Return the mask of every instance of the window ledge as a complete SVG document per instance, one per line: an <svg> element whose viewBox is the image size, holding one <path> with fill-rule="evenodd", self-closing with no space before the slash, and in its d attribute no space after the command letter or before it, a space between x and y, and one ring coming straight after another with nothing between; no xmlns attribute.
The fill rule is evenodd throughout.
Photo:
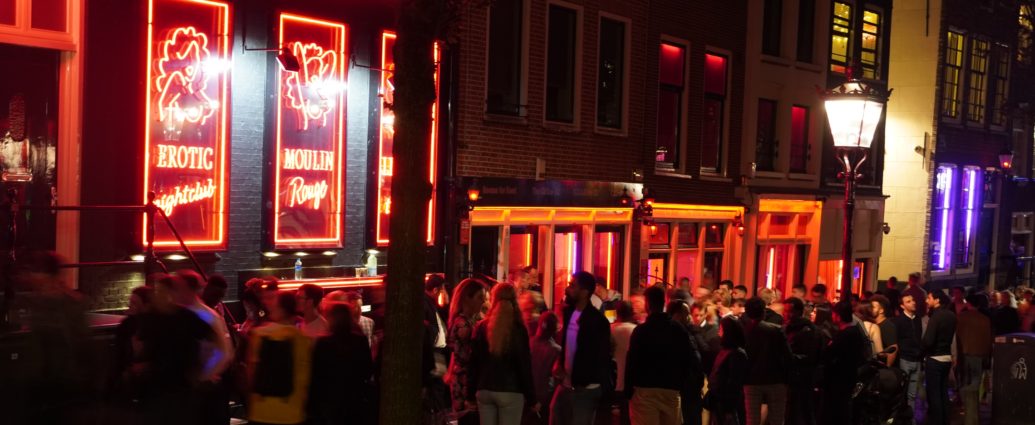
<svg viewBox="0 0 1035 425"><path fill-rule="evenodd" d="M617 137L628 137L628 132L624 129L615 129L607 127L602 127L596 126L594 129L594 133L599 135Z"/></svg>
<svg viewBox="0 0 1035 425"><path fill-rule="evenodd" d="M693 176L686 174L682 174L672 170L656 170L654 175L661 176L688 179L688 180L693 179Z"/></svg>
<svg viewBox="0 0 1035 425"><path fill-rule="evenodd" d="M719 174L708 172L701 171L700 180L704 181L721 182L725 182L732 183L734 179Z"/></svg>
<svg viewBox="0 0 1035 425"><path fill-rule="evenodd" d="M527 126L528 122L527 117L523 116L518 116L495 114L486 112L484 118L484 122L491 123L509 124L516 125Z"/></svg>
<svg viewBox="0 0 1035 425"><path fill-rule="evenodd" d="M816 181L818 177L814 174L792 173L788 173L788 180L811 181Z"/></svg>
<svg viewBox="0 0 1035 425"><path fill-rule="evenodd" d="M762 63L763 62L775 65L784 66L790 67L792 65L792 61L779 57L773 56L763 53L761 56Z"/></svg>
<svg viewBox="0 0 1035 425"><path fill-rule="evenodd" d="M754 178L757 179L759 178L764 179L781 179L785 177L785 174L775 171L756 171Z"/></svg>
<svg viewBox="0 0 1035 425"><path fill-rule="evenodd" d="M544 120L543 124L543 128L550 131L558 132L568 134L576 134L581 131L580 126L576 123L568 123Z"/></svg>

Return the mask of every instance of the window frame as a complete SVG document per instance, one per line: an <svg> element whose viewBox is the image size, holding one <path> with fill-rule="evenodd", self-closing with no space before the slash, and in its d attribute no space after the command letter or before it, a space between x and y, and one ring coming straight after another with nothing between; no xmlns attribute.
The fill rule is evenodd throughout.
<svg viewBox="0 0 1035 425"><path fill-rule="evenodd" d="M492 5L488 6L485 19L486 28L484 89L484 114L488 117L499 117L504 119L511 118L521 120L527 119L528 108L529 44L531 0L511 0L515 1L521 1L522 12L521 23L521 33L518 38L521 44L519 77L518 82L518 98L517 113L513 114L492 110L489 102L491 43L491 29Z"/></svg>
<svg viewBox="0 0 1035 425"><path fill-rule="evenodd" d="M660 51L661 45L667 44L683 48L683 66L682 85L680 93L679 108L676 115L678 122L675 144L676 152L675 161L671 163L654 160L655 170L662 173L677 174L686 174L686 164L687 132L688 128L687 119L689 87L690 45L689 41L662 34L657 44L659 55L657 61L658 70L656 77L657 84L656 89L658 94L655 104L655 116L660 117L660 108L661 93L664 88L660 80L660 70L661 64ZM654 143L655 151L658 146L658 125L656 121L655 126Z"/></svg>
<svg viewBox="0 0 1035 425"><path fill-rule="evenodd" d="M631 53L631 34L632 21L628 18L602 11L598 15L597 22L598 36L597 47L599 53L601 49L599 33L604 19L622 23L624 27L624 45L622 83L622 100L620 105L621 111L620 117L621 123L618 128L601 126L599 121L600 71L600 57L598 52L596 65L594 100L594 117L593 117L595 132L605 134L624 136L628 135L629 119L629 72Z"/></svg>
<svg viewBox="0 0 1035 425"><path fill-rule="evenodd" d="M795 58L796 62L814 64L816 55L815 56L816 18L816 0L799 0L798 6L798 10L795 46ZM811 7L803 9L802 5L807 2ZM807 36L803 36L804 31L808 33ZM810 10L811 13L805 13Z"/></svg>
<svg viewBox="0 0 1035 425"><path fill-rule="evenodd" d="M860 35L859 46L859 60L863 75L861 77L865 79L878 80L882 77L881 45L883 38L883 30L886 18L884 11L880 8L867 4L862 9L862 18L859 22L861 26L858 30ZM871 35L875 38L873 49L867 49L863 40L867 35ZM862 57L868 53L872 54L874 58L873 64L868 67ZM866 20L866 13L876 14L878 23L871 23ZM876 32L872 33L866 30L866 25L872 25L876 28ZM867 70L873 73L867 75Z"/></svg>
<svg viewBox="0 0 1035 425"><path fill-rule="evenodd" d="M779 160L780 142L778 137L779 117L779 112L780 104L779 100L759 97L756 103L756 128L755 147L754 151L756 170L760 172L777 172L781 169ZM760 159L759 153L763 151L761 142L763 138L761 125L762 121L762 107L763 103L768 103L772 106L770 119L771 125L768 136L769 140L770 160L771 168L763 168Z"/></svg>
<svg viewBox="0 0 1035 425"><path fill-rule="evenodd" d="M1008 123L1008 118L1005 105L1009 95L1009 82L1011 67L1011 53L1009 48L1006 44L995 43L990 51L990 66L988 113L988 121L990 126L995 129L1001 130L1005 129Z"/></svg>
<svg viewBox="0 0 1035 425"><path fill-rule="evenodd" d="M762 7L761 54L773 57L782 57L782 35L783 25L783 14L784 5L783 0L762 0ZM776 14L776 17L770 16L771 12Z"/></svg>
<svg viewBox="0 0 1035 425"><path fill-rule="evenodd" d="M702 176L719 177L726 178L730 169L729 154L730 111L732 100L736 97L731 93L732 85L733 53L728 50L706 45L704 49L703 56L714 55L723 57L726 61L724 95L721 100L722 104L720 138L717 148L717 167L703 167L704 129L702 124L701 144L701 164L699 164L699 171ZM702 77L702 114L704 110L704 102L711 95L705 89L706 82ZM704 123L703 114L701 119Z"/></svg>
<svg viewBox="0 0 1035 425"><path fill-rule="evenodd" d="M974 124L983 125L987 116L988 100L989 93L988 86L989 62L992 44L989 40L981 37L971 37L964 53L966 57L965 67L966 71L966 88L965 119L968 124ZM984 45L984 57L978 56L978 45ZM980 70L974 67L984 65Z"/></svg>
<svg viewBox="0 0 1035 425"><path fill-rule="evenodd" d="M942 53L944 57L941 64L943 71L940 76L941 80L941 90L939 114L942 119L957 122L961 121L963 117L963 90L965 63L967 33L950 28L945 33L945 47ZM950 98L948 94L950 69L955 71L955 98ZM959 36L959 49L954 49L950 44L954 35ZM959 56L958 63L950 64L950 49ZM955 113L949 113L950 101L955 104Z"/></svg>
<svg viewBox="0 0 1035 425"><path fill-rule="evenodd" d="M854 19L856 10L854 2L846 1L835 1L831 3L830 17L831 17L829 34L831 41L827 59L829 64L828 69L829 72L843 75L846 74L852 57ZM846 39L844 61L834 59L834 43L833 38L840 35ZM843 18L836 14L837 4L842 4L848 7L848 19ZM843 32L834 30L839 27L845 27L847 31ZM847 25L838 25L838 21L846 21Z"/></svg>
<svg viewBox="0 0 1035 425"><path fill-rule="evenodd" d="M788 172L792 174L809 174L809 170L811 163L811 140L810 133L812 125L813 114L810 106L802 104L791 104L790 132L788 139ZM795 109L800 109L804 111L804 121L802 131L802 153L804 160L804 167L796 170L793 166L793 162L796 155L794 151L794 113Z"/></svg>
<svg viewBox="0 0 1035 425"><path fill-rule="evenodd" d="M567 127L577 129L579 128L581 115L583 49L584 35L584 10L583 6L558 0L549 0L546 5L545 22L545 31L543 57L543 104L542 111L544 124L551 126ZM549 30L550 26L550 7L558 7L575 12L574 45L574 53L572 74L572 122L549 118L547 104L548 81L550 68L549 54L550 38Z"/></svg>

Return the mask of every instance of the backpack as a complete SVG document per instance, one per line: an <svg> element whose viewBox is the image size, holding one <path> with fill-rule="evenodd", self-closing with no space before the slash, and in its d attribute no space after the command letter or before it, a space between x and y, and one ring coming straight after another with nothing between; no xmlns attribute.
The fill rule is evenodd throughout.
<svg viewBox="0 0 1035 425"><path fill-rule="evenodd" d="M273 397L288 397L294 392L294 347L292 339L284 340L275 340L268 338L262 338L258 355L259 360L256 367L254 382L254 392L259 395Z"/></svg>

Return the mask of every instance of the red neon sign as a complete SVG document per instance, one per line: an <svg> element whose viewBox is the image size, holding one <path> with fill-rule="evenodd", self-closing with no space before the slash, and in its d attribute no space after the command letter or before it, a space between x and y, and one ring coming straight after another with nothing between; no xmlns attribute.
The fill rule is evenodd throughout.
<svg viewBox="0 0 1035 425"><path fill-rule="evenodd" d="M299 61L300 69L296 72L280 70L278 74L278 99L276 141L274 239L274 248L340 248L343 207L343 156L346 67L346 25L282 12L280 16L279 37L280 46L289 48Z"/></svg>
<svg viewBox="0 0 1035 425"><path fill-rule="evenodd" d="M157 206L165 212L187 244L192 248L219 249L225 247L226 200L226 162L228 115L230 10L228 4L207 0L149 0L146 73L148 84L145 106L145 152L143 198L146 202L149 192L155 192ZM178 243L170 230L158 221L154 244L158 247L178 248ZM144 236L148 225L148 217L143 217Z"/></svg>
<svg viewBox="0 0 1035 425"><path fill-rule="evenodd" d="M394 66L393 49L396 37L395 33L387 31L382 35L382 58L381 65L382 73L380 94L382 98L378 170L378 195L376 227L376 240L378 246L386 246L389 242L389 225L391 210L391 182L394 165L392 153L392 144L394 137L394 114L386 105L394 103ZM429 141L429 181L432 185L432 197L429 201L427 209L427 218L426 241L430 246L434 241L434 210L434 203L436 188L437 140L439 103L437 99L432 105L431 126ZM438 66L440 59L439 43L435 42L433 49L433 60L436 68L434 78L436 95L439 90L440 72Z"/></svg>

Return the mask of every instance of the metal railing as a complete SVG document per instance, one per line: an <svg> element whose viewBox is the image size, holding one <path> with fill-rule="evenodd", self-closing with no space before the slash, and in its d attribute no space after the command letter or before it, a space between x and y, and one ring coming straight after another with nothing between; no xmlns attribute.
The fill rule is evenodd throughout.
<svg viewBox="0 0 1035 425"><path fill-rule="evenodd" d="M7 190L7 201L0 210L7 212L9 216L8 233L9 238L7 247L9 260L13 264L17 263L18 240L19 235L18 222L18 215L23 211L49 211L53 212L70 211L96 211L112 213L142 213L148 216L145 239L146 243L143 261L128 260L63 263L61 267L72 268L118 266L143 266L145 281L149 281L156 264L163 273L168 273L168 269L162 261L156 256L154 244L156 216L160 216L180 245L181 250L190 260L194 269L207 281L208 277L192 252L186 244L164 210L155 206L156 193L150 192L148 196L148 202L144 205L52 205L44 206L22 205L17 202L18 190L12 188Z"/></svg>

